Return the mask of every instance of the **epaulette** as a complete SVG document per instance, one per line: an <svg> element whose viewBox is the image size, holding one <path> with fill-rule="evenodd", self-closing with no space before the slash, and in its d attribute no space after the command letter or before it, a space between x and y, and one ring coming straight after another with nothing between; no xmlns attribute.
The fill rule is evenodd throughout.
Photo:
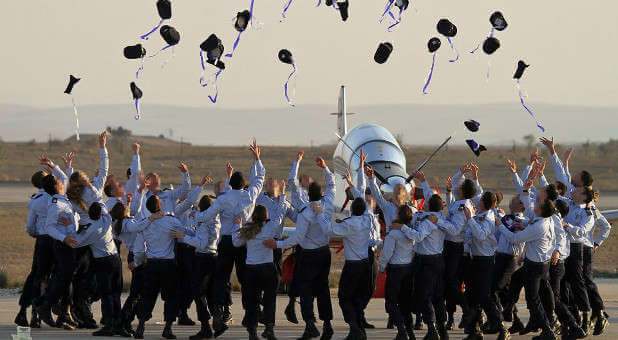
<svg viewBox="0 0 618 340"><path fill-rule="evenodd" d="M486 216L478 216L478 221L480 222L485 221Z"/></svg>
<svg viewBox="0 0 618 340"><path fill-rule="evenodd" d="M304 207L297 212L300 213L301 213L308 207L306 206Z"/></svg>
<svg viewBox="0 0 618 340"><path fill-rule="evenodd" d="M52 198L52 203L57 203L57 198L53 197L55 198Z"/></svg>
<svg viewBox="0 0 618 340"><path fill-rule="evenodd" d="M80 225L82 224L79 225L77 233L80 233L87 230L91 225L91 223L87 223L89 224Z"/></svg>
<svg viewBox="0 0 618 340"><path fill-rule="evenodd" d="M172 213L169 213L164 216L167 216L174 217L176 216Z"/></svg>
<svg viewBox="0 0 618 340"><path fill-rule="evenodd" d="M165 188L160 191L168 191L172 189L169 188Z"/></svg>
<svg viewBox="0 0 618 340"><path fill-rule="evenodd" d="M32 200L33 198L33 200L38 198L42 196L42 194L33 194L31 198Z"/></svg>
<svg viewBox="0 0 618 340"><path fill-rule="evenodd" d="M458 209L459 211L463 211L465 207L465 204L460 204L459 208Z"/></svg>
<svg viewBox="0 0 618 340"><path fill-rule="evenodd" d="M350 217L347 217L341 220L338 220L337 223L341 223L351 218L352 218L352 216L348 216Z"/></svg>
<svg viewBox="0 0 618 340"><path fill-rule="evenodd" d="M588 209L585 209L586 213L588 216L592 216L593 214L592 210Z"/></svg>

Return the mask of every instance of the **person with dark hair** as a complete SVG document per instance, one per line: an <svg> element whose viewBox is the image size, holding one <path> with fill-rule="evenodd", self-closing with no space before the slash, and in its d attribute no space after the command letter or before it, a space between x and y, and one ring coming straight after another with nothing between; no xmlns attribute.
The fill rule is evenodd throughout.
<svg viewBox="0 0 618 340"><path fill-rule="evenodd" d="M443 218L441 211L445 208L445 203L439 195L433 194L427 201L425 207L426 211L417 215L413 221L409 221L408 224L394 223L391 227L391 231L400 230L406 237L414 242L415 264L414 293L415 299L420 305L424 322L429 327L425 339L431 339L448 338L448 331L445 324L447 320L446 309L444 301L444 260L443 255L445 234L455 234L460 232L454 224Z"/></svg>
<svg viewBox="0 0 618 340"><path fill-rule="evenodd" d="M165 214L173 214L176 207L177 202L181 197L189 192L191 188L191 180L187 165L180 161L177 168L178 168L182 175L182 182L179 188L172 189L166 188L161 190L161 180L159 174L151 172L144 177L144 182L139 184L136 194L135 199L146 202L153 195L158 196L161 202L161 211ZM138 214L137 217L141 219L149 216L150 212L146 209L142 208ZM143 194L144 189L149 189L144 193Z"/></svg>
<svg viewBox="0 0 618 340"><path fill-rule="evenodd" d="M41 285L41 280L35 280L39 264L43 266L40 270L45 272L48 275L51 270L52 253L51 240L46 234L44 227L49 200L49 196L42 187L42 180L48 174L44 171L36 171L31 178L31 184L39 191L32 195L28 205L28 216L26 222L25 229L27 234L36 239L33 255L31 270L24 284L22 292L19 301L20 309L14 321L19 326L36 328L40 328L40 322L35 308L32 308L32 315L31 322L29 325L26 314L27 309L34 301L40 297Z"/></svg>
<svg viewBox="0 0 618 340"><path fill-rule="evenodd" d="M285 214L281 222L280 228L282 232L285 222L285 218L288 218L296 224L297 218L297 212L293 205L286 200L286 181L282 180L280 182L272 178L270 178L266 181L264 190L258 197L256 201L256 205L262 205L272 212L278 205L283 204L285 205ZM288 289L288 295L289 299L288 304L285 309L286 318L292 323L297 324L298 320L296 316L295 305L297 294L293 289ZM281 277L283 252L282 249L274 249L274 259L275 267L279 276ZM274 235L276 240L280 239L282 235Z"/></svg>
<svg viewBox="0 0 618 340"><path fill-rule="evenodd" d="M298 179L298 171L301 163L304 156L304 151L300 151L297 155L296 161L293 163L287 180L290 191L291 204L297 211L303 208L309 201L308 190L310 185L314 182L313 178L307 175L302 175L300 181Z"/></svg>
<svg viewBox="0 0 618 340"><path fill-rule="evenodd" d="M139 179L141 174L141 163L139 154L141 147L140 143L135 142L132 146L134 153L130 166L127 171L128 175L127 180L124 185L121 185L115 176L109 176L104 187L104 192L108 198L105 204L107 210L109 211L120 201L127 204L126 199L128 194L135 196L140 183ZM140 202L139 200L134 200L132 206L130 205L131 210L130 215L135 216L138 212L137 207Z"/></svg>
<svg viewBox="0 0 618 340"><path fill-rule="evenodd" d="M319 317L323 322L322 339L329 340L333 334L331 322L333 317L328 278L330 273L331 255L329 247L329 239L320 226L317 214L311 209L310 205L319 203L323 207L323 211L327 218L331 218L334 208L333 203L335 195L335 185L334 176L328 168L324 160L319 156L316 160L316 165L321 168L325 177L327 186L323 196L321 186L314 181L309 187L308 195L311 203L306 205L299 211L296 228L296 232L286 239L277 241L273 239L264 241L265 246L273 249L277 248L286 249L300 244L301 250L300 261L295 265L300 265L302 269L298 278L298 289L303 320L306 324L302 338L306 339L321 336L315 325L315 318L313 306L313 300L317 298Z"/></svg>
<svg viewBox="0 0 618 340"><path fill-rule="evenodd" d="M274 329L276 306L276 292L280 276L275 267L273 250L264 246L263 241L272 239L280 236L283 228L282 224L289 210L289 204L284 200L268 209L262 205L256 205L249 222L241 225L243 219L238 216L235 220L236 226L232 235L234 246L239 247L245 245L247 249L245 277L245 291L247 303L246 316L246 326L250 340L258 340L257 331L260 307L260 300L264 307L262 318L265 325L265 329L261 336L269 340L276 340Z"/></svg>
<svg viewBox="0 0 618 340"><path fill-rule="evenodd" d="M213 220L216 216L220 216L221 222L220 240L217 249L217 261L215 273L215 299L214 303L216 306L212 312L213 316L213 325L215 337L223 334L228 328L227 322L232 319L228 309L232 305L230 277L235 266L237 279L241 284L241 294L244 280L244 268L246 253L246 247L235 248L232 241L232 234L235 216L242 216L246 221L250 217L258 195L262 189L265 175L265 170L261 162L261 148L254 139L249 149L255 159L250 171L251 177L251 182L248 188L244 189L245 185L244 178L240 172L234 172L230 178L230 190L226 191L224 195L220 195L206 211L196 213L196 220L203 222ZM247 305L245 300L243 306Z"/></svg>
<svg viewBox="0 0 618 340"><path fill-rule="evenodd" d="M94 258L93 262L98 292L101 298L102 322L102 328L91 335L95 336L111 336L118 335L129 338L129 333L123 328L121 316L121 303L120 296L122 289L122 278L121 274L122 268L119 253L113 241L112 218L102 204L94 202L90 207L88 219L80 220L80 229L76 236L68 236L64 242L74 248L89 246Z"/></svg>
<svg viewBox="0 0 618 340"><path fill-rule="evenodd" d="M453 234L449 233L445 234L444 255L445 272L444 270L446 307L448 314L448 324L452 326L454 319L454 314L457 305L460 305L465 316L469 315L467 303L461 289L462 282L464 281L464 269L470 256L464 254L464 243L466 219L464 212L464 208L474 211L472 199L473 200L477 192L477 187L474 181L465 178L465 173L473 171L473 165L469 163L460 168L452 177L452 188L451 192L447 192L448 201L451 202L448 208L447 220L454 225L459 232ZM466 318L462 317L461 329L465 326L463 322ZM453 199L453 191L457 197Z"/></svg>
<svg viewBox="0 0 618 340"><path fill-rule="evenodd" d="M536 217L525 229L515 232L510 230L502 224L499 228L502 237L506 238L513 243L517 243L526 242L524 266L526 271L525 279L525 292L527 305L531 315L528 328L534 329L541 328L543 332L534 339L556 339L539 296L539 291L542 285L542 280L548 276L551 257L555 248L554 241L555 236L553 230L551 217L554 213L555 209L555 205L550 200L545 200L541 204L537 204L534 208ZM528 180L523 188L523 195L528 196L530 186L532 185L532 181ZM532 204L529 204L525 209L532 209Z"/></svg>
<svg viewBox="0 0 618 340"><path fill-rule="evenodd" d="M363 197L356 197L351 205L351 216L332 226L330 220L331 216L323 211L322 206L317 203L312 206L313 211L318 215L318 221L324 233L331 237L339 237L343 239L345 263L341 275L338 291L339 304L345 320L349 327L348 339L361 339L366 338L362 320L366 303L364 296L371 290L371 265L368 258L369 239L376 236L371 232L373 223L373 215L366 213L366 204Z"/></svg>
<svg viewBox="0 0 618 340"><path fill-rule="evenodd" d="M406 237L401 230L391 229L386 236L383 242L382 254L379 261L379 271L387 273L385 285L385 308L389 316L398 331L396 339L415 339L412 321L413 276L414 274L412 264L414 242ZM408 224L412 222L414 215L411 208L406 205L402 205L399 209L397 223Z"/></svg>
<svg viewBox="0 0 618 340"><path fill-rule="evenodd" d="M150 223L137 235L134 245L135 267L144 263L144 285L141 297L137 305L137 315L139 322L134 334L135 339L143 339L145 328L145 324L151 317L159 292L164 303L164 316L165 326L161 337L168 339L176 339L172 331L172 325L178 315L177 294L176 289L177 279L175 274L177 270L174 251L175 243L172 232L185 229L178 219L170 215L162 216L161 201L157 195L151 195L146 202L146 207L152 215L147 219Z"/></svg>
<svg viewBox="0 0 618 340"><path fill-rule="evenodd" d="M496 231L496 218L493 212L497 201L495 194L488 191L483 193L479 201L479 213L472 219L472 212L466 208L464 210L467 221L467 232L471 241L470 249L471 259L471 279L470 292L469 296L471 297L470 306L473 311L474 315L470 317L470 322L474 324L480 321L480 311L481 307L486 314L488 319L488 327L483 330L484 333L489 334L499 333L498 339L504 340L510 338L510 334L503 324L503 319L495 300L491 299L490 294L491 290L494 266L494 257L497 246ZM474 339L483 336L475 328L473 333L469 334L469 339Z"/></svg>

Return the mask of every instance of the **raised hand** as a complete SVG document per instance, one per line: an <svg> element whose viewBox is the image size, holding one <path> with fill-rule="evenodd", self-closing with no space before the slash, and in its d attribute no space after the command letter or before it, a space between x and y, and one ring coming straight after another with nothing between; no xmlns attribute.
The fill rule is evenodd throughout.
<svg viewBox="0 0 618 340"><path fill-rule="evenodd" d="M507 159L507 161L509 168L512 173L516 173L517 171L516 163L513 161L509 159Z"/></svg>
<svg viewBox="0 0 618 340"><path fill-rule="evenodd" d="M555 148L554 139L552 135L551 139L548 139L544 137L541 137L540 140L541 143L546 146L552 155L555 154Z"/></svg>
<svg viewBox="0 0 618 340"><path fill-rule="evenodd" d="M251 145L249 146L249 150L251 151L254 156L256 161L260 160L261 151L260 147L257 143L256 139L253 139L253 141Z"/></svg>
<svg viewBox="0 0 618 340"><path fill-rule="evenodd" d="M41 165L47 166L54 169L55 165L51 159L44 155L40 155L39 157L39 161Z"/></svg>
<svg viewBox="0 0 618 340"><path fill-rule="evenodd" d="M479 168L476 164L472 164L471 162L470 166L470 170L472 173L472 175L474 180L478 180L478 174Z"/></svg>
<svg viewBox="0 0 618 340"><path fill-rule="evenodd" d="M106 147L106 143L108 135L107 136L107 131L103 131L99 136L98 140L98 144L100 148L104 148Z"/></svg>
<svg viewBox="0 0 618 340"><path fill-rule="evenodd" d="M354 186L351 177L351 175L348 169L346 169L346 173L342 176L346 181L349 187L350 187Z"/></svg>
<svg viewBox="0 0 618 340"><path fill-rule="evenodd" d="M452 178L449 176L447 179L447 183L446 185L447 191L452 191Z"/></svg>
<svg viewBox="0 0 618 340"><path fill-rule="evenodd" d="M141 146L137 141L132 144L132 148L134 152L135 155L139 155L140 150L141 148Z"/></svg>
<svg viewBox="0 0 618 340"><path fill-rule="evenodd" d="M228 178L232 178L231 177L234 172L234 169L230 162L228 161L226 164L226 174Z"/></svg>
<svg viewBox="0 0 618 340"><path fill-rule="evenodd" d="M365 173L367 177L367 178L372 179L374 176L374 169L369 166L365 166Z"/></svg>
<svg viewBox="0 0 618 340"><path fill-rule="evenodd" d="M413 178L418 179L421 183L426 181L426 179L424 173L421 171L415 171L413 174Z"/></svg>
<svg viewBox="0 0 618 340"><path fill-rule="evenodd" d="M286 191L286 185L287 185L285 180L281 180L280 183L280 191L281 195L285 195Z"/></svg>
<svg viewBox="0 0 618 340"><path fill-rule="evenodd" d="M533 178L529 177L525 183L524 184L522 188L524 192L525 193L529 192L528 191L532 186L533 182Z"/></svg>
<svg viewBox="0 0 618 340"><path fill-rule="evenodd" d="M368 155L363 152L362 147L360 150L360 167L363 168Z"/></svg>
<svg viewBox="0 0 618 340"><path fill-rule="evenodd" d="M327 165L324 159L320 157L317 157L316 160L316 165L321 168L323 169L327 167Z"/></svg>
<svg viewBox="0 0 618 340"><path fill-rule="evenodd" d="M72 166L72 161L74 160L75 154L74 152L68 152L70 153L66 153L62 156L61 157L65 165L65 168L71 168Z"/></svg>
<svg viewBox="0 0 618 340"><path fill-rule="evenodd" d="M534 148L536 149L531 153L530 158L530 162L531 166L538 158L539 154L538 148Z"/></svg>
<svg viewBox="0 0 618 340"><path fill-rule="evenodd" d="M207 176L203 177L200 183L201 188L202 187L207 184L211 184L213 181L211 177Z"/></svg>
<svg viewBox="0 0 618 340"><path fill-rule="evenodd" d="M188 172L188 168L186 164L182 162L179 162L178 168L182 173L186 173Z"/></svg>
<svg viewBox="0 0 618 340"><path fill-rule="evenodd" d="M564 162L565 167L568 167L569 161L573 153L574 149L573 147L569 147L565 152L563 159L563 164Z"/></svg>
<svg viewBox="0 0 618 340"><path fill-rule="evenodd" d="M304 151L300 151L299 153L298 151L297 157L296 159L299 164L302 160L304 156Z"/></svg>

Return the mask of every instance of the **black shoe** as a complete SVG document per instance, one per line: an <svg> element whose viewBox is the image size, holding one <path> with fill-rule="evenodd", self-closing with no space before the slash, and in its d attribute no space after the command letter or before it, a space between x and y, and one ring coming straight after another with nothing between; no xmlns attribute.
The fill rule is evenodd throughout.
<svg viewBox="0 0 618 340"><path fill-rule="evenodd" d="M41 322L37 313L36 312L35 308L33 306L32 312L30 324L30 328L41 328Z"/></svg>
<svg viewBox="0 0 618 340"><path fill-rule="evenodd" d="M599 335L603 334L609 323L607 319L602 312L596 319L596 323L595 321L593 335Z"/></svg>
<svg viewBox="0 0 618 340"><path fill-rule="evenodd" d="M447 322L445 326L446 330L453 330L454 324L454 315L452 314L448 314L448 317Z"/></svg>
<svg viewBox="0 0 618 340"><path fill-rule="evenodd" d="M230 326L232 324L233 320L232 315L230 310L230 306L224 306L222 315L223 317L223 321L226 325Z"/></svg>
<svg viewBox="0 0 618 340"><path fill-rule="evenodd" d="M570 338L575 339L582 339L586 337L586 333L580 328L582 327L576 326L578 327L574 327L568 330L567 334L563 330L563 335L568 334Z"/></svg>
<svg viewBox="0 0 618 340"><path fill-rule="evenodd" d="M248 339L251 340L259 340L259 338L257 334L257 329L253 328L252 329L248 329Z"/></svg>
<svg viewBox="0 0 618 340"><path fill-rule="evenodd" d="M213 325L214 337L216 338L220 336L226 332L229 328L229 326L224 321L224 319L220 319L216 318L213 321Z"/></svg>
<svg viewBox="0 0 618 340"><path fill-rule="evenodd" d="M475 332L471 334L469 334L463 339L466 340L483 340L483 334L479 332Z"/></svg>
<svg viewBox="0 0 618 340"><path fill-rule="evenodd" d="M422 318L421 318L417 316L415 322L414 330L421 330L423 329L423 325Z"/></svg>
<svg viewBox="0 0 618 340"><path fill-rule="evenodd" d="M266 321L265 316L262 310L259 310L258 317L258 323L264 325L266 325Z"/></svg>
<svg viewBox="0 0 618 340"><path fill-rule="evenodd" d="M334 331L330 322L331 321L324 321L323 326L322 334L320 338L320 340L330 340L334 334Z"/></svg>
<svg viewBox="0 0 618 340"><path fill-rule="evenodd" d="M209 339L213 338L213 333L209 323L203 323L201 327L200 331L194 335L190 336L189 339L192 340L198 340Z"/></svg>
<svg viewBox="0 0 618 340"><path fill-rule="evenodd" d="M397 334L394 339L395 340L408 340L408 335L404 326L403 325L399 325L398 327L397 325Z"/></svg>
<svg viewBox="0 0 618 340"><path fill-rule="evenodd" d="M440 340L448 340L449 338L449 336L446 328L444 324L439 324L438 327L438 333L440 337Z"/></svg>
<svg viewBox="0 0 618 340"><path fill-rule="evenodd" d="M79 326L72 318L69 313L65 313L58 317L58 318L56 322L57 324L62 323L66 324L74 328L76 328Z"/></svg>
<svg viewBox="0 0 618 340"><path fill-rule="evenodd" d="M166 325L162 333L162 337L166 339L176 339L177 337L173 334L171 326L171 324L166 324Z"/></svg>
<svg viewBox="0 0 618 340"><path fill-rule="evenodd" d="M542 333L532 338L532 340L555 340L557 339L555 334L550 330L544 330Z"/></svg>
<svg viewBox="0 0 618 340"><path fill-rule="evenodd" d="M179 314L177 322L177 325L186 326L195 326L195 322L193 320L192 321L188 315L186 310L184 310L179 313Z"/></svg>
<svg viewBox="0 0 618 340"><path fill-rule="evenodd" d="M540 329L541 328L535 325L531 322L529 321L527 325L518 333L521 335L525 335L529 333L535 333L539 331Z"/></svg>
<svg viewBox="0 0 618 340"><path fill-rule="evenodd" d="M96 321L92 320L88 320L83 323L78 325L78 328L87 329L97 329L98 327Z"/></svg>
<svg viewBox="0 0 618 340"><path fill-rule="evenodd" d="M123 337L127 337L127 338L132 336L132 333L127 331L127 330L124 326L123 322L120 320L116 320L114 324L113 331L114 335L115 335Z"/></svg>
<svg viewBox="0 0 618 340"><path fill-rule="evenodd" d="M22 327L29 327L27 318L26 309L21 309L17 315L14 321L15 324Z"/></svg>
<svg viewBox="0 0 618 340"><path fill-rule="evenodd" d="M122 326L125 331L126 332L130 334L130 335L134 335L135 331L134 331L130 322L126 321L125 323L124 321Z"/></svg>
<svg viewBox="0 0 618 340"><path fill-rule="evenodd" d="M47 302L44 302L44 303L39 306L38 306L36 310L41 320L42 321L51 327L56 327L56 323L53 319L51 313L51 308Z"/></svg>
<svg viewBox="0 0 618 340"><path fill-rule="evenodd" d="M307 340L313 338L319 337L320 333L316 327L314 322L307 322L304 331L302 335L298 340Z"/></svg>
<svg viewBox="0 0 618 340"><path fill-rule="evenodd" d="M241 322L241 326L245 327L246 329L248 325L247 320L247 314L245 313Z"/></svg>
<svg viewBox="0 0 618 340"><path fill-rule="evenodd" d="M261 335L264 338L268 340L277 340L277 339L274 332L274 328L272 324L267 324L265 328L265 329Z"/></svg>
<svg viewBox="0 0 618 340"><path fill-rule="evenodd" d="M112 327L108 325L109 326L105 326L100 329L99 330L92 333L92 336L101 336L110 337L114 336L114 332Z"/></svg>
<svg viewBox="0 0 618 340"><path fill-rule="evenodd" d="M436 328L434 324L428 324L428 329L427 333L423 339L426 340L440 340L440 337Z"/></svg>
<svg viewBox="0 0 618 340"><path fill-rule="evenodd" d="M506 330L501 324L495 324L485 323L482 329L483 334L496 334L500 333L503 329Z"/></svg>
<svg viewBox="0 0 618 340"><path fill-rule="evenodd" d="M511 326L508 330L511 334L520 333L518 332L522 331L525 327L519 318L515 318Z"/></svg>
<svg viewBox="0 0 618 340"><path fill-rule="evenodd" d="M410 323L405 325L405 329L409 340L416 340L415 333L414 335L412 324Z"/></svg>
<svg viewBox="0 0 618 340"><path fill-rule="evenodd" d="M57 321L56 323L56 327L59 328L61 328L65 330L72 330L70 331L76 330L76 328L70 324L66 322L62 321Z"/></svg>
<svg viewBox="0 0 618 340"><path fill-rule="evenodd" d="M367 329L375 329L375 326L372 324L368 323L366 319L364 318L363 317L362 324L362 328Z"/></svg>
<svg viewBox="0 0 618 340"><path fill-rule="evenodd" d="M146 322L140 321L133 335L134 338L137 339L144 339L145 323Z"/></svg>
<svg viewBox="0 0 618 340"><path fill-rule="evenodd" d="M388 319L386 328L389 329L394 329L394 324L391 318L389 317Z"/></svg>
<svg viewBox="0 0 618 340"><path fill-rule="evenodd" d="M285 309L285 313L286 319L290 322L294 324L298 324L299 322L296 315L295 310L295 303L294 301L290 301L288 304Z"/></svg>
<svg viewBox="0 0 618 340"><path fill-rule="evenodd" d="M587 312L583 312L582 315L581 327L584 332L585 332L587 336L590 335L591 330L591 326L589 316Z"/></svg>
<svg viewBox="0 0 618 340"><path fill-rule="evenodd" d="M500 330L498 335L497 340L506 340L510 339L510 333L503 325Z"/></svg>

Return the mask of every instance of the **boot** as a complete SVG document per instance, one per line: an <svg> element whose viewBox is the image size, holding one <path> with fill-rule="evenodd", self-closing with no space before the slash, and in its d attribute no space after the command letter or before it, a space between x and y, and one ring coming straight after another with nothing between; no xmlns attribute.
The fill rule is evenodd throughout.
<svg viewBox="0 0 618 340"><path fill-rule="evenodd" d="M274 325L269 323L265 325L265 329L261 335L264 338L268 340L277 340L277 339L274 332Z"/></svg>
<svg viewBox="0 0 618 340"><path fill-rule="evenodd" d="M532 340L555 340L557 339L555 334L549 329L544 329L540 334L532 338Z"/></svg>
<svg viewBox="0 0 618 340"><path fill-rule="evenodd" d="M133 337L136 339L144 339L145 323L145 321L140 319L137 327L135 330Z"/></svg>
<svg viewBox="0 0 618 340"><path fill-rule="evenodd" d="M409 340L416 340L412 325L411 321L410 323L405 323L405 329Z"/></svg>
<svg viewBox="0 0 618 340"><path fill-rule="evenodd" d="M514 318L511 326L508 330L511 334L518 333L525 328L525 327L517 315L514 315Z"/></svg>
<svg viewBox="0 0 618 340"><path fill-rule="evenodd" d="M132 335L134 335L135 331L133 329L130 321L126 320L127 321L123 321L122 326L126 332Z"/></svg>
<svg viewBox="0 0 618 340"><path fill-rule="evenodd" d="M587 336L590 335L591 328L589 316L588 312L583 312L582 315L582 321L581 326L582 330L586 333Z"/></svg>
<svg viewBox="0 0 618 340"><path fill-rule="evenodd" d="M162 333L162 337L166 339L176 339L176 337L173 333L172 330L172 326L173 322L171 321L166 321L166 323L164 329Z"/></svg>
<svg viewBox="0 0 618 340"><path fill-rule="evenodd" d="M394 324L391 317L389 315L386 328L389 329L394 329Z"/></svg>
<svg viewBox="0 0 618 340"><path fill-rule="evenodd" d="M423 325L422 318L420 313L416 314L415 313L415 318L416 317L414 329L417 330L421 330L423 329Z"/></svg>
<svg viewBox="0 0 618 340"><path fill-rule="evenodd" d="M189 337L190 340L198 340L209 339L213 338L213 333L209 323L207 322L201 324L201 328L199 332Z"/></svg>
<svg viewBox="0 0 618 340"><path fill-rule="evenodd" d="M529 320L528 324L518 333L521 335L525 335L529 333L535 333L539 331L540 329L541 328L537 326L534 321ZM553 330L552 333L553 335Z"/></svg>
<svg viewBox="0 0 618 340"><path fill-rule="evenodd" d="M247 328L248 334L249 335L248 339L251 340L258 340L260 339L257 334L257 329L254 327L250 327L252 328Z"/></svg>
<svg viewBox="0 0 618 340"><path fill-rule="evenodd" d="M110 337L114 336L114 333L113 328L110 324L106 324L108 325L105 325L100 329L99 330L92 333L92 336L101 336Z"/></svg>
<svg viewBox="0 0 618 340"><path fill-rule="evenodd" d="M39 306L36 309L37 312L42 321L51 327L56 327L56 324L52 317L51 312L51 308L49 304L45 301Z"/></svg>
<svg viewBox="0 0 618 340"><path fill-rule="evenodd" d="M22 306L16 317L14 321L15 324L22 327L28 327L27 312L26 307L24 307Z"/></svg>
<svg viewBox="0 0 618 340"><path fill-rule="evenodd" d="M233 320L232 315L230 310L230 306L227 306L227 305L223 307L223 321L224 321L226 325L230 326L232 324Z"/></svg>
<svg viewBox="0 0 618 340"><path fill-rule="evenodd" d="M428 325L428 329L427 333L423 339L424 340L440 340L439 335L435 326L435 324L431 323L429 324Z"/></svg>
<svg viewBox="0 0 618 340"><path fill-rule="evenodd" d="M131 332L128 332L125 328L121 319L115 319L113 325L113 331L114 335L120 336L123 337L131 337Z"/></svg>
<svg viewBox="0 0 618 340"><path fill-rule="evenodd" d="M179 312L177 324L179 325L186 326L194 326L195 324L196 323L192 320L190 318L187 313L187 309L183 309Z"/></svg>
<svg viewBox="0 0 618 340"><path fill-rule="evenodd" d="M229 327L225 321L224 308L223 306L214 306L212 311L213 317L213 324L214 338L218 337L224 333Z"/></svg>
<svg viewBox="0 0 618 340"><path fill-rule="evenodd" d="M447 322L445 326L446 330L453 330L454 322L454 314L450 313L449 312Z"/></svg>
<svg viewBox="0 0 618 340"><path fill-rule="evenodd" d="M577 325L573 325L571 328L563 327L563 339L567 334L569 339L581 339L586 338L586 333Z"/></svg>
<svg viewBox="0 0 618 340"><path fill-rule="evenodd" d="M334 333L331 323L329 320L325 320L324 322L323 320L323 325L322 336L321 334L320 340L330 340L332 337Z"/></svg>
<svg viewBox="0 0 618 340"><path fill-rule="evenodd" d="M290 298L289 302L285 309L285 313L286 319L290 322L294 324L298 324L299 322L296 315L295 308L295 300L294 298Z"/></svg>
<svg viewBox="0 0 618 340"><path fill-rule="evenodd" d="M41 322L39 318L35 308L33 306L31 314L30 328L41 328Z"/></svg>
<svg viewBox="0 0 618 340"><path fill-rule="evenodd" d="M594 328L593 335L599 335L603 334L609 323L605 315L604 311L600 311L597 316L594 324Z"/></svg>
<svg viewBox="0 0 618 340"><path fill-rule="evenodd" d="M510 339L510 333L505 327L502 322L501 324L500 322L500 331L499 329L497 340L506 340Z"/></svg>
<svg viewBox="0 0 618 340"><path fill-rule="evenodd" d="M77 322L74 321L71 316L68 310L60 316L59 319L60 320L65 323L74 328L77 328L78 326ZM58 324L58 321L57 322Z"/></svg>
<svg viewBox="0 0 618 340"><path fill-rule="evenodd" d="M397 334L394 339L395 340L408 340L408 335L404 326L402 325L398 325L397 328Z"/></svg>
<svg viewBox="0 0 618 340"><path fill-rule="evenodd" d="M298 340L307 340L313 338L319 337L320 333L316 327L314 322L306 322L305 330L304 331L302 335Z"/></svg>
<svg viewBox="0 0 618 340"><path fill-rule="evenodd" d="M375 326L372 324L368 323L365 317L363 315L361 327L365 329L375 329Z"/></svg>
<svg viewBox="0 0 618 340"><path fill-rule="evenodd" d="M440 340L448 340L449 338L449 336L446 327L444 323L440 323L439 325L438 323L438 333L440 337Z"/></svg>

